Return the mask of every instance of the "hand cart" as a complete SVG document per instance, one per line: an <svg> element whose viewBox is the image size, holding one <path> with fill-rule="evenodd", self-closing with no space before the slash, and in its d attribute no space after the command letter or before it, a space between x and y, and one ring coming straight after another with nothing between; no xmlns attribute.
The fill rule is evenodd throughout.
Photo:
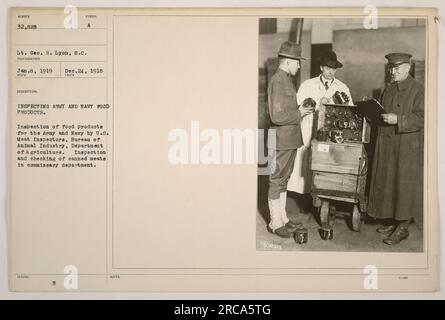
<svg viewBox="0 0 445 320"><path fill-rule="evenodd" d="M311 192L314 207L318 208L322 229L332 229L333 221L332 217L337 214L351 215L351 226L354 231L359 231L361 224L361 213L367 212L367 199L365 195L368 160L364 144L370 141L370 125L366 118L359 112L356 106L325 103L321 105L317 128L317 138L311 141L311 159L312 181ZM352 213L337 210L339 202L352 204Z"/></svg>
<svg viewBox="0 0 445 320"><path fill-rule="evenodd" d="M363 144L351 142L338 143L330 142L322 142L314 140L312 142L311 166L312 174L312 182L311 193L313 200L313 205L319 209L321 225L325 228L332 227L331 217L336 214L346 214L346 212L336 210L335 202L346 202L352 204L352 229L359 232L361 224L361 213L367 212L367 197L365 196L367 165L367 157Z"/></svg>

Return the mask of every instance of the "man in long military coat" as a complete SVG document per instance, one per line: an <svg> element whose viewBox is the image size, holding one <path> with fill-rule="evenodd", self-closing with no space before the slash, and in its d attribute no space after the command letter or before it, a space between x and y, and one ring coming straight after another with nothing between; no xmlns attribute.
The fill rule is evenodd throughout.
<svg viewBox="0 0 445 320"><path fill-rule="evenodd" d="M423 178L424 134L424 87L409 75L411 54L401 53L392 53L385 56L388 60L388 67L393 81L385 89L382 96L382 103L387 113L382 115L383 123L378 129L372 172L368 213L375 218L382 219L392 218L393 223L386 227L378 228L377 232L387 235L383 242L389 245L398 244L409 236L408 226L412 220L422 220L423 208Z"/></svg>
<svg viewBox="0 0 445 320"><path fill-rule="evenodd" d="M294 76L300 67L301 51L301 46L293 42L287 41L282 44L278 53L280 60L279 68L269 82L268 91L268 107L272 125L271 128L276 130L276 139L275 143L268 142L270 150L275 156L275 164L269 177L268 203L270 214L270 222L267 227L269 231L281 237L290 237L297 227L293 222L289 220L285 211L287 194L287 184L293 169L295 159L297 150L302 144L300 124L303 117L313 112L313 108L309 105L303 105L299 108L297 104L296 90L290 76Z"/></svg>

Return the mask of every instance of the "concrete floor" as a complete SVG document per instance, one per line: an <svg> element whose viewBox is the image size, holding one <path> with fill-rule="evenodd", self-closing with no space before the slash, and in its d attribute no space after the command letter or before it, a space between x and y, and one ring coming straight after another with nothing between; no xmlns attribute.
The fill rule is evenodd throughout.
<svg viewBox="0 0 445 320"><path fill-rule="evenodd" d="M257 250L307 251L346 251L369 252L423 252L423 233L420 227L412 223L409 229L410 233L409 238L401 242L397 245L387 245L382 242L385 236L375 232L376 228L382 226L385 221L377 221L365 216L361 226L360 232L354 232L350 227L350 215L337 215L334 224L334 235L333 240L322 240L318 232L320 227L318 215L312 205L312 200L310 195L302 195L288 191L288 196L286 208L289 218L295 222L301 222L308 230L308 242L302 245L295 243L294 238L281 238L268 232L266 227L269 220L269 213L267 201L268 176L259 176L258 183L258 191L257 230Z"/></svg>

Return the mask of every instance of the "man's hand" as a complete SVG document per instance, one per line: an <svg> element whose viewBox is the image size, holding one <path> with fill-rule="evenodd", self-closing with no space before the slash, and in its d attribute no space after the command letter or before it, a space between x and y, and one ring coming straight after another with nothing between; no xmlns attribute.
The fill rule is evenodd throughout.
<svg viewBox="0 0 445 320"><path fill-rule="evenodd" d="M306 98L303 102L299 109L300 111L301 117L303 117L314 112L316 104L316 102L311 98Z"/></svg>
<svg viewBox="0 0 445 320"><path fill-rule="evenodd" d="M393 113L385 113L387 114L382 114L381 116L384 122L391 125L396 125L398 122L397 115Z"/></svg>
<svg viewBox="0 0 445 320"><path fill-rule="evenodd" d="M314 109L312 107L308 106L302 106L304 105L300 106L299 110L302 118L308 115L313 113L314 111Z"/></svg>

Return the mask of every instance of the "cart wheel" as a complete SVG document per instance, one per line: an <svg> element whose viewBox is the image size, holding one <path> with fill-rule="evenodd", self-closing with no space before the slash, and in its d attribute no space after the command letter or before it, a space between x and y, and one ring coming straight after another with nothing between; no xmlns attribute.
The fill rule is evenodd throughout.
<svg viewBox="0 0 445 320"><path fill-rule="evenodd" d="M320 219L322 227L328 227L329 225L329 201L325 200L322 200L322 202L320 210Z"/></svg>
<svg viewBox="0 0 445 320"><path fill-rule="evenodd" d="M354 205L353 207L352 220L352 226L353 230L357 232L360 231L361 223L361 214L357 206L358 205Z"/></svg>

